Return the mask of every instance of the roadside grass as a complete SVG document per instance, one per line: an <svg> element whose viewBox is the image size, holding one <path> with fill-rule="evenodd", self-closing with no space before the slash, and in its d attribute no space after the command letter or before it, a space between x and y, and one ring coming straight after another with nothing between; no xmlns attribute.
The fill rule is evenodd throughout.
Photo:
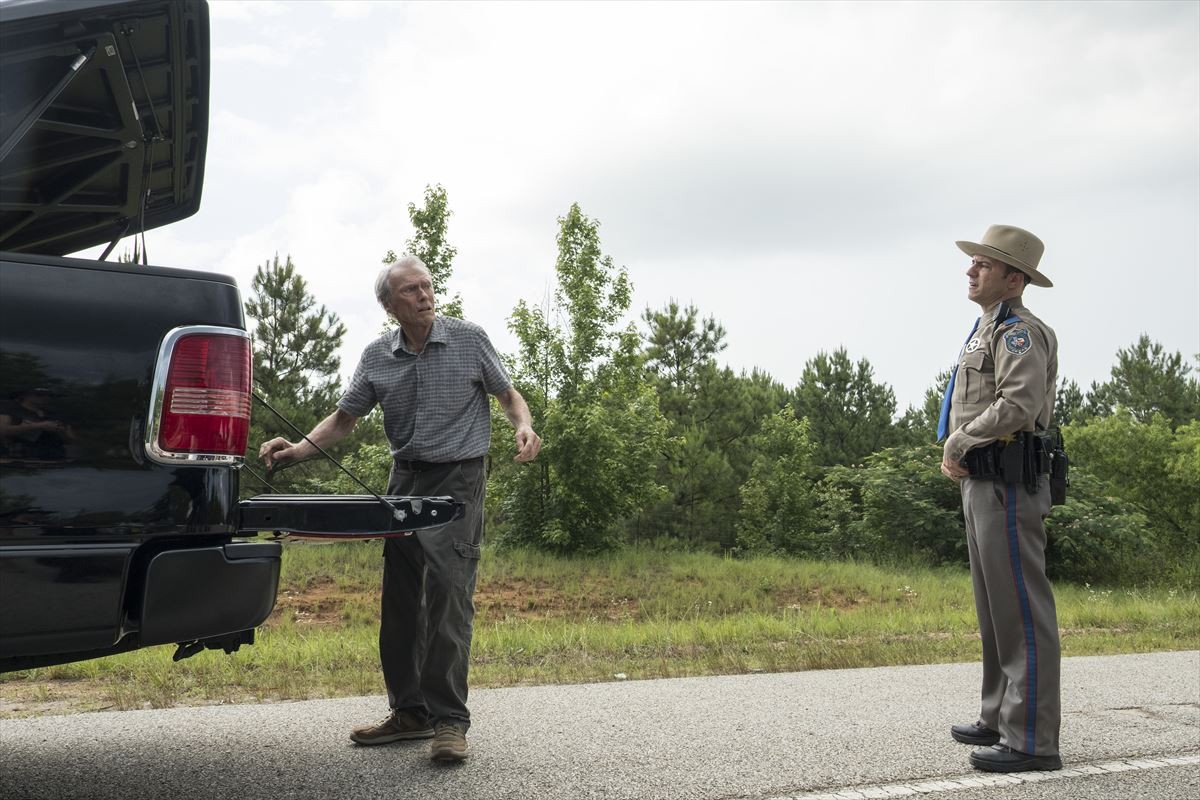
<svg viewBox="0 0 1200 800"><path fill-rule="evenodd" d="M595 558L562 558L534 551L486 551L480 568L471 683L483 687L970 661L980 654L969 576L964 569L800 561L778 558L731 559L707 554L632 548ZM257 634L257 643L229 656L211 650L179 663L171 662L172 648L158 647L103 659L0 675L0 718L48 713L381 694L383 690L377 657L378 593L382 563L380 542L287 545L276 610ZM1056 590L1064 656L1200 648L1200 597L1194 587L1103 588L1059 584Z"/></svg>

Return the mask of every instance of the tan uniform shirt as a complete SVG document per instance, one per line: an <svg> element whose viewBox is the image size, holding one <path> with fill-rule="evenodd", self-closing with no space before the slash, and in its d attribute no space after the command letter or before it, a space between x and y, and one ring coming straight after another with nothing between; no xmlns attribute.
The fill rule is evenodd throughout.
<svg viewBox="0 0 1200 800"><path fill-rule="evenodd" d="M985 311L977 329L961 351L951 403L948 438L943 453L953 462L959 462L969 450L1012 434L1050 425L1055 397L1057 376L1057 339L1053 330L1023 307L1021 297L1008 300L1009 312L1006 319L996 319L1000 302Z"/></svg>

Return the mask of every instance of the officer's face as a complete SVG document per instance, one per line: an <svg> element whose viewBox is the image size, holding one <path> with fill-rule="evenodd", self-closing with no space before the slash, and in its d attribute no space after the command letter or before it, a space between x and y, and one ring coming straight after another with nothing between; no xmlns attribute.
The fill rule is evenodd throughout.
<svg viewBox="0 0 1200 800"><path fill-rule="evenodd" d="M966 274L968 278L968 298L986 309L1002 299L1008 299L1021 293L1015 290L1023 286L1023 280L1018 270L1006 276L1007 265L984 256L974 256Z"/></svg>
<svg viewBox="0 0 1200 800"><path fill-rule="evenodd" d="M389 291L388 310L404 328L419 329L431 325L435 315L435 305L430 273L424 267L402 267L391 271L389 275Z"/></svg>

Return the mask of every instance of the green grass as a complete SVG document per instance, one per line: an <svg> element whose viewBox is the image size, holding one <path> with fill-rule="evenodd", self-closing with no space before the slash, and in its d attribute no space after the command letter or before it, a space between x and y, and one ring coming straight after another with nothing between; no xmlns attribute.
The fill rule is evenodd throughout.
<svg viewBox="0 0 1200 800"><path fill-rule="evenodd" d="M601 557L568 559L530 551L485 552L480 571L471 681L477 687L645 678L966 661L980 657L969 575L963 570L761 558L737 560L705 554L631 549ZM172 648L160 647L88 662L0 675L0 717L104 708L129 708L383 693L377 658L378 592L382 562L379 542L287 545L276 612L259 631L257 643L229 657L212 650L180 663L171 662ZM1060 584L1056 589L1064 656L1200 648L1200 600L1194 588L1101 589Z"/></svg>

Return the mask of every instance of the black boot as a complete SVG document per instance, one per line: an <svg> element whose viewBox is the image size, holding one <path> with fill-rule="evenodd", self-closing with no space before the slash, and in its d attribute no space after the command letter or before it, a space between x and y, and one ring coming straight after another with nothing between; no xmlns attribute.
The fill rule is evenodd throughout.
<svg viewBox="0 0 1200 800"><path fill-rule="evenodd" d="M951 729L951 736L957 741L962 743L980 746L987 746L999 743L1000 735L998 731L986 727L981 720L971 724L953 725Z"/></svg>
<svg viewBox="0 0 1200 800"><path fill-rule="evenodd" d="M997 744L984 749L975 750L970 757L972 765L977 769L994 772L1049 771L1062 769L1061 757L1057 755L1038 756L1014 750L1004 745Z"/></svg>

